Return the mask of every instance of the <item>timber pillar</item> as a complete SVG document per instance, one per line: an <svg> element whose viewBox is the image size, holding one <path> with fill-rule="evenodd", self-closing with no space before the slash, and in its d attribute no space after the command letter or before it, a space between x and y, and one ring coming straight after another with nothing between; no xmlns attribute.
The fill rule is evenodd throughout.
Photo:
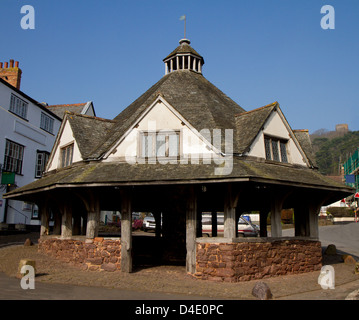
<svg viewBox="0 0 359 320"><path fill-rule="evenodd" d="M80 234L85 232L84 231L86 225L86 239L92 239L98 236L99 225L100 221L100 203L99 198L95 191L89 190L83 193L77 193L77 195L82 201L84 205L87 212L83 217L83 226L81 231L81 226L79 222L78 223L77 230Z"/></svg>
<svg viewBox="0 0 359 320"><path fill-rule="evenodd" d="M194 186L190 186L189 191L187 202L186 213L186 272L193 274L196 272L196 244L197 222L197 196L196 191Z"/></svg>
<svg viewBox="0 0 359 320"><path fill-rule="evenodd" d="M274 198L271 203L271 236L274 237L281 237L282 235L281 215L282 205L282 200L281 202L279 198Z"/></svg>
<svg viewBox="0 0 359 320"><path fill-rule="evenodd" d="M38 203L38 207L40 215L41 221L40 233L40 237L44 235L49 235L49 226L50 214L49 209L47 205L47 202L40 202L42 203Z"/></svg>
<svg viewBox="0 0 359 320"><path fill-rule="evenodd" d="M61 234L61 238L65 239L73 237L72 236L72 207L70 203L64 203L64 205L62 207L62 215Z"/></svg>
<svg viewBox="0 0 359 320"><path fill-rule="evenodd" d="M311 204L309 207L309 237L319 239L319 230L318 217L320 212L321 204Z"/></svg>
<svg viewBox="0 0 359 320"><path fill-rule="evenodd" d="M53 234L56 235L61 235L61 226L62 222L61 213L58 207L52 207L52 211L54 215L54 223Z"/></svg>
<svg viewBox="0 0 359 320"><path fill-rule="evenodd" d="M121 190L121 271L127 273L132 272L132 214L132 196L130 190Z"/></svg>
<svg viewBox="0 0 359 320"><path fill-rule="evenodd" d="M227 238L236 238L237 234L237 228L236 209L238 202L240 191L240 190L230 184L228 184L227 191L225 195L224 208L224 237Z"/></svg>

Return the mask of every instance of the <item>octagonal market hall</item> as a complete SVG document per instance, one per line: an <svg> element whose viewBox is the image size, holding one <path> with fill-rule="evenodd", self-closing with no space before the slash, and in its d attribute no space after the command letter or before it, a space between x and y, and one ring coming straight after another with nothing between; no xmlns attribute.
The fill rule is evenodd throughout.
<svg viewBox="0 0 359 320"><path fill-rule="evenodd" d="M8 192L3 198L32 202L38 206L41 218L39 250L60 259L76 263L89 270L103 270L130 273L139 263L143 265L176 263L185 265L187 272L200 279L231 281L238 281L317 270L322 266L321 244L318 240L318 216L320 207L352 194L353 190L320 174L316 167L307 130L293 130L287 121L278 103L274 102L247 112L203 76L204 59L190 44L189 39L181 39L178 47L163 60L165 67L165 75L112 120L72 113L66 113L42 178L27 185ZM151 212L155 219L156 231L153 237L133 235L132 212ZM119 236L109 238L99 235L101 211L121 212L121 232ZM259 219L259 237L243 237L238 220L243 213L257 212ZM290 208L294 214L295 227L292 237L282 237L281 211ZM204 234L202 220L203 215L209 217L211 232ZM223 217L223 232L216 232L220 224L219 217Z"/></svg>

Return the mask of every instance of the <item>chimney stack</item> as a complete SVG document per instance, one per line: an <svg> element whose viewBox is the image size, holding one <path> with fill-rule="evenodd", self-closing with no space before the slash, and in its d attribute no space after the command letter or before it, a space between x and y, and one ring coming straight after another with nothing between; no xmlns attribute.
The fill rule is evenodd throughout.
<svg viewBox="0 0 359 320"><path fill-rule="evenodd" d="M18 89L20 89L21 76L22 72L20 68L19 67L19 63L17 60L14 67L14 60L10 58L10 68L8 62L4 62L4 63L0 62L0 78L6 81L13 86Z"/></svg>

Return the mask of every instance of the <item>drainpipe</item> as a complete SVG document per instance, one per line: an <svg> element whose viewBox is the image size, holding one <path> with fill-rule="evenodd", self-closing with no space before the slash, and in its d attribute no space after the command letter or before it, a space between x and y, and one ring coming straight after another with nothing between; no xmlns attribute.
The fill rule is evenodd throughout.
<svg viewBox="0 0 359 320"><path fill-rule="evenodd" d="M3 221L1 222L6 223L7 219L8 205L8 201L9 201L8 199L4 199L5 203L4 208L4 214ZM6 185L6 194L9 190L8 189L8 185Z"/></svg>

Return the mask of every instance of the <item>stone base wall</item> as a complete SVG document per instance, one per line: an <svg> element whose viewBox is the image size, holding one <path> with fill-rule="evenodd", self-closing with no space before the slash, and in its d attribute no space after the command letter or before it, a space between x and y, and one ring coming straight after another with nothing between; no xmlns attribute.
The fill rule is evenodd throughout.
<svg viewBox="0 0 359 320"><path fill-rule="evenodd" d="M279 241L224 243L197 243L196 262L196 272L194 276L199 279L207 280L235 282L266 278L275 276L302 273L318 270L322 267L322 251L320 241L304 240L277 240Z"/></svg>
<svg viewBox="0 0 359 320"><path fill-rule="evenodd" d="M58 259L66 262L70 262L80 266L85 270L95 271L99 270L112 271L120 270L121 258L121 243L120 239L116 240L112 240L101 238L95 238L92 240L86 240L47 238L43 237L39 239L39 251L44 253L49 254Z"/></svg>

